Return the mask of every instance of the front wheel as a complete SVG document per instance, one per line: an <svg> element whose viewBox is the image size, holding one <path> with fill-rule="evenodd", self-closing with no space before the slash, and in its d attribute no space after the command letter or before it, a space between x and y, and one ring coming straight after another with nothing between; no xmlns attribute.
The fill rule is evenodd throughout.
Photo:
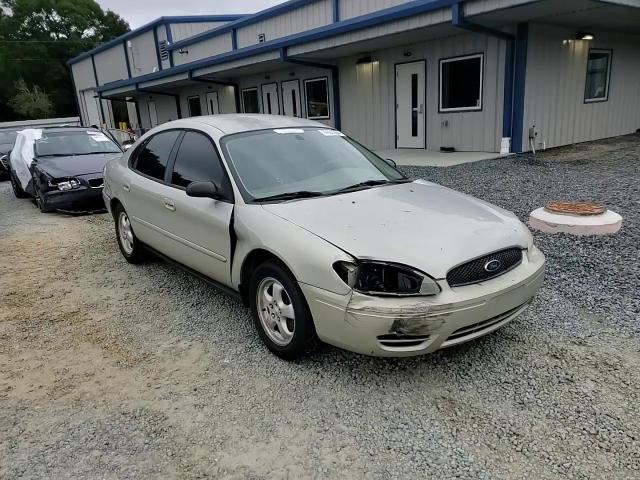
<svg viewBox="0 0 640 480"><path fill-rule="evenodd" d="M119 248L122 254L129 263L136 264L146 260L147 255L142 244L137 238L134 233L127 213L121 205L116 205L114 212L115 230Z"/></svg>
<svg viewBox="0 0 640 480"><path fill-rule="evenodd" d="M45 201L41 191L37 184L36 180L34 178L34 191L36 204L38 207L41 213L49 213L53 211L53 209L45 203Z"/></svg>
<svg viewBox="0 0 640 480"><path fill-rule="evenodd" d="M271 352L284 359L289 360L300 358L313 348L316 342L317 338L311 314L303 294L293 276L281 265L273 261L267 261L259 266L255 271L250 281L250 304L255 326L262 340Z"/></svg>

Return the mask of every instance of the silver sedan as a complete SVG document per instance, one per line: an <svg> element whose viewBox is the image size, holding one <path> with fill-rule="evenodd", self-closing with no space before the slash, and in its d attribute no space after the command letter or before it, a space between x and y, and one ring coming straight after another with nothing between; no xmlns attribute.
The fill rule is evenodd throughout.
<svg viewBox="0 0 640 480"><path fill-rule="evenodd" d="M396 168L340 132L311 120L268 115L221 115L172 121L150 131L120 158L109 163L105 169L104 200L115 221L116 238L124 258L133 264L144 260L150 250L240 298L250 308L258 334L273 353L289 360L304 355L318 340L367 355L402 356L421 354L471 340L493 331L514 319L527 307L543 282L545 260L527 228L511 212L427 181L410 181Z"/></svg>

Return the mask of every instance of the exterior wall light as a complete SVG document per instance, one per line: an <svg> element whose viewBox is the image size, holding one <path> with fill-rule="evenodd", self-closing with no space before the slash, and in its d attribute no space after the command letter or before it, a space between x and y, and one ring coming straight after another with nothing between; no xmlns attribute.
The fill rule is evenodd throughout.
<svg viewBox="0 0 640 480"><path fill-rule="evenodd" d="M586 32L578 32L576 35L576 39L579 40L588 40L586 41L594 40L594 36L592 33Z"/></svg>

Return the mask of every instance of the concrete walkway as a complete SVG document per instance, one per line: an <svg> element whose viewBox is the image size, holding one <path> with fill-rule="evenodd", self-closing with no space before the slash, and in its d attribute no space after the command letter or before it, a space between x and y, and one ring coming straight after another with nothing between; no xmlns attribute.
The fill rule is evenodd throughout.
<svg viewBox="0 0 640 480"><path fill-rule="evenodd" d="M375 152L383 158L388 158L394 160L398 165L411 166L431 166L444 167L456 165L490 159L500 158L500 154L493 152L460 152L446 153L438 151L431 151L420 149L394 149L377 151Z"/></svg>

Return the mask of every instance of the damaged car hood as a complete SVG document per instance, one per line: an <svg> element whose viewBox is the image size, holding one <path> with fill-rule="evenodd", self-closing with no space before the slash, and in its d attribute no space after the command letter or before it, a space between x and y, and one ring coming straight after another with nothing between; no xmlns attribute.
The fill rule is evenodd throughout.
<svg viewBox="0 0 640 480"><path fill-rule="evenodd" d="M100 154L77 155L73 155L61 157L37 157L32 165L53 178L60 178L85 175L102 172L107 162L122 155L121 153L98 153Z"/></svg>
<svg viewBox="0 0 640 480"><path fill-rule="evenodd" d="M290 202L263 205L264 209L319 236L357 258L365 258L405 264L421 270L435 278L444 278L451 268L472 259L502 249L515 246L528 248L530 232L512 213L472 197L432 183L419 180L415 182L367 189L349 193Z"/></svg>

